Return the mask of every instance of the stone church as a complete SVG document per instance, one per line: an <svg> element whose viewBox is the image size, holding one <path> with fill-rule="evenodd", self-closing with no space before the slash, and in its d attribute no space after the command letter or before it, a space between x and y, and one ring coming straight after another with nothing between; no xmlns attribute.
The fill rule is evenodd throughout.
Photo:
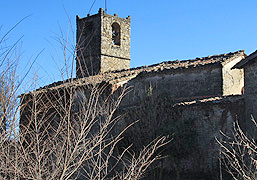
<svg viewBox="0 0 257 180"><path fill-rule="evenodd" d="M257 117L257 62L257 51L247 57L243 50L222 54L187 60L166 61L161 63L134 68L130 68L130 16L121 19L117 14L111 15L107 14L100 8L98 13L84 18L77 16L77 43L76 76L72 84L68 81L56 82L36 90L36 93L55 91L68 86L86 86L93 83L102 84L108 84L109 92L113 93L121 87L126 86L132 87L128 94L123 99L117 113L123 114L120 126L125 126L135 120L140 121L125 134L128 143L138 142L138 146L142 145L160 135L165 134L174 134L174 140L165 151L169 158L163 159L158 169L162 174L161 179L171 179L176 177L175 172L180 173L181 179L216 179L219 171L218 146L215 139L220 137L220 131L229 134L233 127L233 123L237 121L246 129L250 127L250 115ZM30 92L23 95L23 104L30 100ZM21 113L21 123L25 123L26 107ZM175 138L177 133L179 137Z"/></svg>

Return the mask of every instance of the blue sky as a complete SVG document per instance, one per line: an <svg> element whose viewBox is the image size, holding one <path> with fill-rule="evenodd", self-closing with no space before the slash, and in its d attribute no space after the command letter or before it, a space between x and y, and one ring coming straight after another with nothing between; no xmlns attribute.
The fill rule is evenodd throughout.
<svg viewBox="0 0 257 180"><path fill-rule="evenodd" d="M131 0L127 1L119 0L107 0L107 13L112 14L116 13L121 17L131 16L131 67L147 65L169 60L176 60L193 59L197 57L226 53L243 49L249 54L257 49L257 15L256 11L257 7L257 0L191 0L150 0L146 1L140 0ZM24 35L22 39L22 55L20 67L25 73L26 64L33 60L42 49L44 50L37 60L32 73L38 70L39 83L39 87L61 79L58 67L62 58L58 59L57 53L52 46L58 49L59 45L54 39L60 32L59 26L66 32L71 32L68 18L75 30L75 15L83 17L87 15L94 0L46 0L42 1L34 0L0 0L0 5L1 9L0 14L1 19L0 24L4 26L0 29L0 37L19 21L28 15L32 15L25 20L10 34L8 42L12 43L20 37ZM99 8L104 6L104 0L96 0L90 14L96 14Z"/></svg>

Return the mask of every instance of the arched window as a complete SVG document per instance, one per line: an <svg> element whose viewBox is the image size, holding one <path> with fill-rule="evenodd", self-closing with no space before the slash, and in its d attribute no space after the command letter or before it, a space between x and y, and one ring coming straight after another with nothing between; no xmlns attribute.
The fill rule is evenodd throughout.
<svg viewBox="0 0 257 180"><path fill-rule="evenodd" d="M120 45L120 28L119 24L115 22L115 23L112 24L112 40L114 45Z"/></svg>

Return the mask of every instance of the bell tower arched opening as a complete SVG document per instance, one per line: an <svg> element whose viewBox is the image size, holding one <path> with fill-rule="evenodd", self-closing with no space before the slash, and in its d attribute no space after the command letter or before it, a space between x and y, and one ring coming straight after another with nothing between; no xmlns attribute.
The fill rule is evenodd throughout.
<svg viewBox="0 0 257 180"><path fill-rule="evenodd" d="M112 25L112 37L113 45L119 45L120 47L120 25L118 23L114 22Z"/></svg>

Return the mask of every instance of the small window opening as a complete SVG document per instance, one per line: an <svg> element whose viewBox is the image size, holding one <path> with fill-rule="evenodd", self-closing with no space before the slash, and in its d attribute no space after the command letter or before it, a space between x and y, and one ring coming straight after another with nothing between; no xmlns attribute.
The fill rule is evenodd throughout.
<svg viewBox="0 0 257 180"><path fill-rule="evenodd" d="M115 22L115 23L112 24L112 40L114 45L120 45L120 28L119 24Z"/></svg>

